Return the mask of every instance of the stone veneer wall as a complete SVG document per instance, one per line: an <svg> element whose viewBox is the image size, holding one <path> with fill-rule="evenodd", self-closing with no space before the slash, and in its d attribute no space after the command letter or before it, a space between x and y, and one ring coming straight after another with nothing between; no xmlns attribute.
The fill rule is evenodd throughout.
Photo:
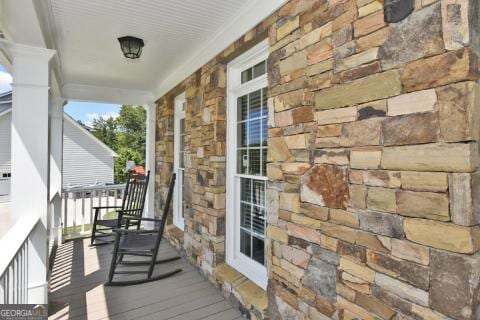
<svg viewBox="0 0 480 320"><path fill-rule="evenodd" d="M157 147L156 207L161 209L173 160L173 98L185 89L187 100L186 124L187 142L187 211L185 233L170 226L168 234L208 278L222 286L224 294L236 297L251 318L295 319L479 319L480 281L480 207L479 172L480 98L478 89L479 11L477 0L416 0L415 11L403 22L386 25L383 19L383 0L292 0L232 45L158 101L157 120ZM262 303L247 303L234 282L248 283L225 266L225 209L226 63L267 36L270 42L269 75L268 226L267 257L269 274L268 313Z"/></svg>

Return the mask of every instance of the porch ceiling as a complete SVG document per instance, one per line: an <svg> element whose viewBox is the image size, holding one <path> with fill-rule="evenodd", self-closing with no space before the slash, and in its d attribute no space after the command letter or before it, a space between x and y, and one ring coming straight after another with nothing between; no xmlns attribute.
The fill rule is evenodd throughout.
<svg viewBox="0 0 480 320"><path fill-rule="evenodd" d="M100 88L98 100L109 100L107 96L118 94L118 90L130 90L139 97L151 92L152 97L157 98L216 55L223 49L283 4L287 0L184 0L180 1L162 0L103 0L95 1L61 0L33 1L39 26L42 30L43 42L32 38L32 29L26 30L23 36L18 32L26 23L31 24L32 18L27 22L15 22L13 15L25 14L26 8L19 9L19 3L26 7L27 0L12 1L1 0L3 15L11 16L3 21L5 31L13 30L13 41L31 45L42 43L47 47L57 50L57 55L59 82L65 97L79 99L94 88ZM142 56L139 60L128 60L122 56L117 37L130 35L142 38L145 44Z"/></svg>

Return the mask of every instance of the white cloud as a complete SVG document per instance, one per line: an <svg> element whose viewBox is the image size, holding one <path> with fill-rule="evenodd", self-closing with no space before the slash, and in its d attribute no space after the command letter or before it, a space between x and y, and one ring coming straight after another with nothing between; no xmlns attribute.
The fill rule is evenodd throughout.
<svg viewBox="0 0 480 320"><path fill-rule="evenodd" d="M97 119L101 118L106 119L110 118L110 117L115 119L120 115L116 112L112 111L107 113L102 114L92 113L87 113L85 116L87 120L85 124L89 126L92 126L94 120Z"/></svg>
<svg viewBox="0 0 480 320"><path fill-rule="evenodd" d="M0 93L7 92L5 91L9 91L12 89L11 84L12 80L12 76L6 72L0 71Z"/></svg>

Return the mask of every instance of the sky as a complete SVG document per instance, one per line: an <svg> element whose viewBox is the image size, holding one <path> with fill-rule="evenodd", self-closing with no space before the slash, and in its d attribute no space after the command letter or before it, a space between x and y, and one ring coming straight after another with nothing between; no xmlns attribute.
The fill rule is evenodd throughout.
<svg viewBox="0 0 480 320"><path fill-rule="evenodd" d="M111 117L115 118L119 116L120 105L111 104L93 103L81 102L75 101L71 101L65 106L64 111L73 118L77 120L80 120L87 125L91 126L94 119L97 119L101 117L106 118ZM4 67L0 65L0 93L8 91L12 89L11 85L12 81L11 75L7 73Z"/></svg>

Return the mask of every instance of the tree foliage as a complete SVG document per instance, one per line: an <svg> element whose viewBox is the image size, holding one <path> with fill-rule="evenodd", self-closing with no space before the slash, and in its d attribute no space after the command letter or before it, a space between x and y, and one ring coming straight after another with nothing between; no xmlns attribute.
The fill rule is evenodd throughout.
<svg viewBox="0 0 480 320"><path fill-rule="evenodd" d="M115 161L115 183L125 183L127 175L125 171L126 162L132 160L138 165L145 166L146 134L146 112L144 108L140 106L123 105L120 110L119 116L115 119L111 117L105 119L101 117L93 121L93 134L99 139L116 152L118 156Z"/></svg>

